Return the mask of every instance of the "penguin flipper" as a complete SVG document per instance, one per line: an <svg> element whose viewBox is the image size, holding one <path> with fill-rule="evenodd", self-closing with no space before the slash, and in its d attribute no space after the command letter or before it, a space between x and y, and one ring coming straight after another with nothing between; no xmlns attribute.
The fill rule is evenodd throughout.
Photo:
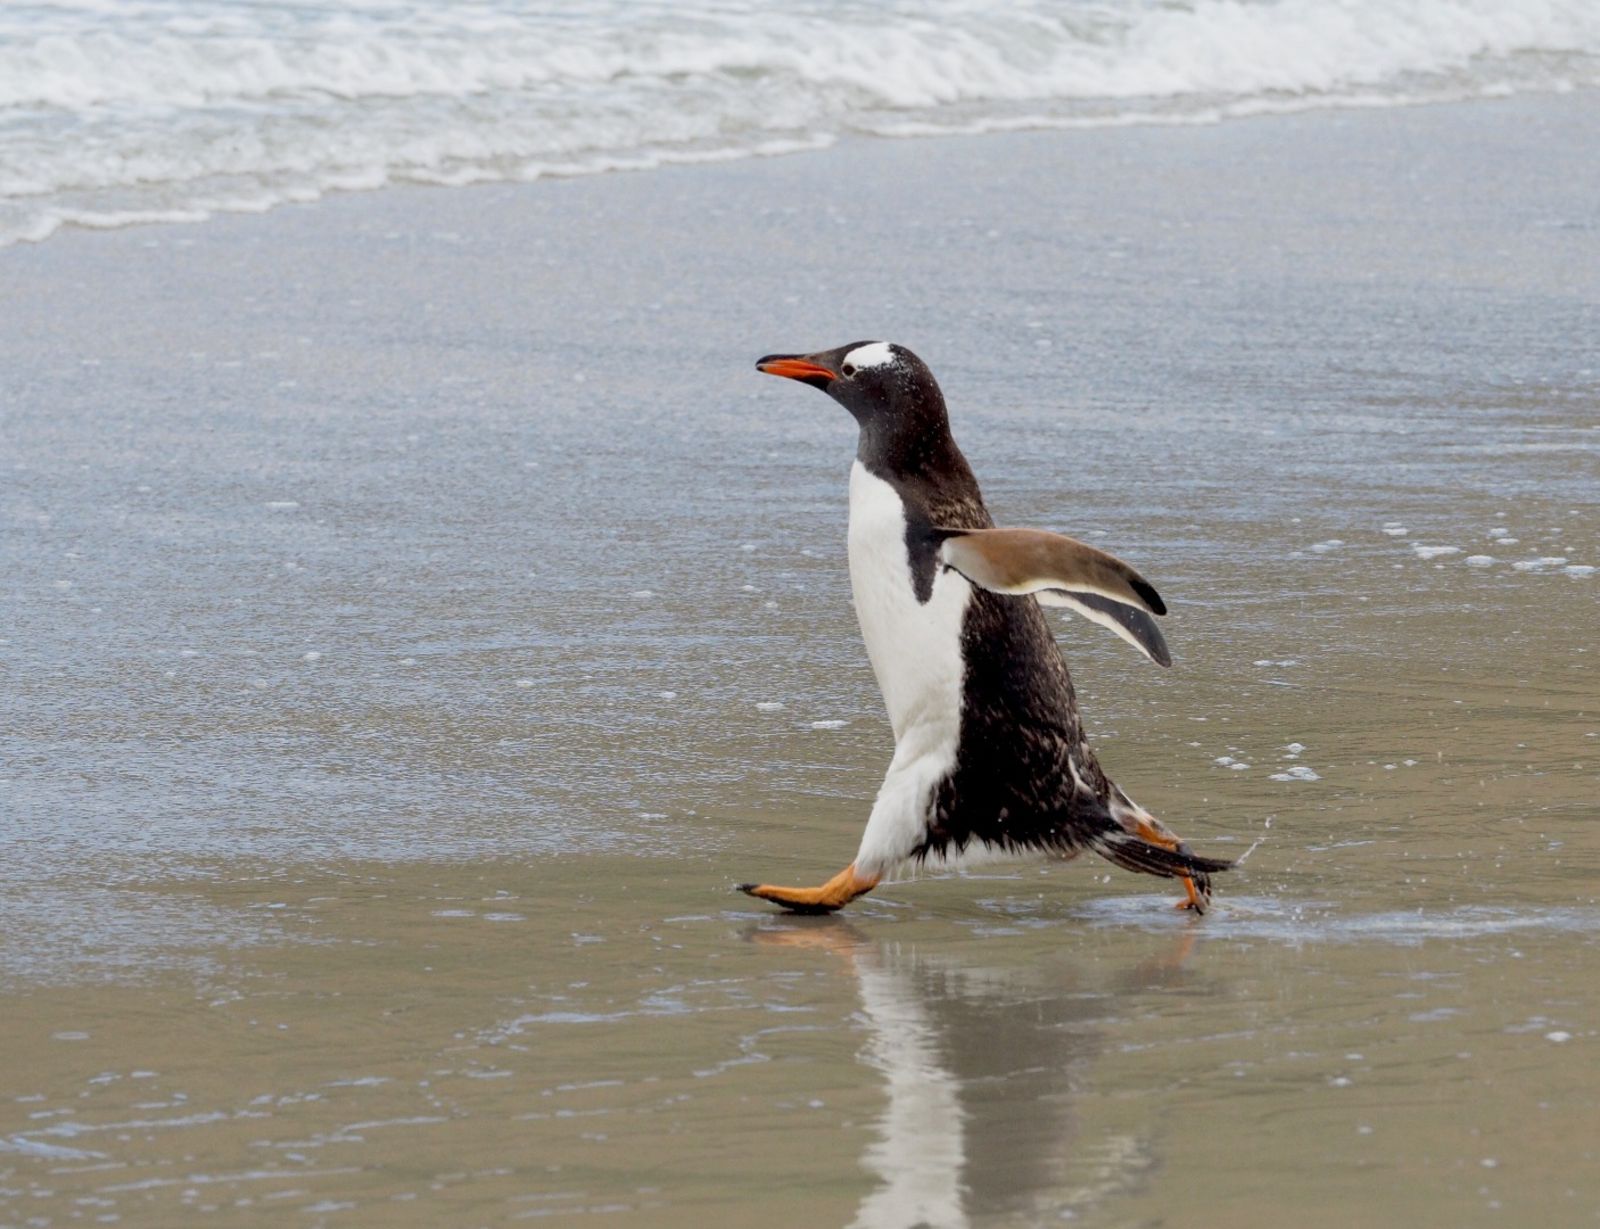
<svg viewBox="0 0 1600 1229"><path fill-rule="evenodd" d="M1099 549L1063 535L1028 529L937 530L940 562L974 584L998 593L1035 596L1043 605L1067 608L1115 633L1161 666L1171 666L1171 655L1152 615L1165 615L1167 607L1157 591L1129 564Z"/></svg>
<svg viewBox="0 0 1600 1229"><path fill-rule="evenodd" d="M1041 605L1070 609L1092 622L1104 627L1137 648L1158 665L1170 668L1172 659L1162 633L1153 619L1140 609L1090 593L1050 589L1040 591L1034 595Z"/></svg>
<svg viewBox="0 0 1600 1229"><path fill-rule="evenodd" d="M1014 595L1037 594L1046 589L1090 594L1133 607L1154 615L1164 615L1168 609L1156 589L1127 563L1095 547L1063 535L1032 529L1005 528L997 529L935 529L941 562L974 584L998 593Z"/></svg>

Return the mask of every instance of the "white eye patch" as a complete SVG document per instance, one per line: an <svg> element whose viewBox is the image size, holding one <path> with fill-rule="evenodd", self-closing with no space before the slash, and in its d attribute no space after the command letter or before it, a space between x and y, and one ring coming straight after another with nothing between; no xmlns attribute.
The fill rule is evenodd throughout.
<svg viewBox="0 0 1600 1229"><path fill-rule="evenodd" d="M879 341L860 346L851 351L845 356L843 363L859 369L891 365L897 360L890 343Z"/></svg>

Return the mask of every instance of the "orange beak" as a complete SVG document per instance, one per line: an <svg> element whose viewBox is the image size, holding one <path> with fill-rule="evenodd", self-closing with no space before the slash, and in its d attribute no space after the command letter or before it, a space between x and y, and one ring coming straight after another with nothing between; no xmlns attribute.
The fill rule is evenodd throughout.
<svg viewBox="0 0 1600 1229"><path fill-rule="evenodd" d="M757 363L758 370L765 373L797 380L820 380L826 383L835 380L835 373L826 367L805 358L790 356L770 356Z"/></svg>

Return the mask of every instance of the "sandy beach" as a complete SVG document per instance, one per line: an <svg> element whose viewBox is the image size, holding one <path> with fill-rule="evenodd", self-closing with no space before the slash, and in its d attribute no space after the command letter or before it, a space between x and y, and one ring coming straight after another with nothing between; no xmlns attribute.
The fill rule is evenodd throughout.
<svg viewBox="0 0 1600 1229"><path fill-rule="evenodd" d="M1327 111L1212 124L849 142L815 153L524 184L389 189L201 223L62 233L0 252L0 684L0 984L9 1035L0 1075L0 1225L230 1223L485 1225L596 1214L628 1224L1011 1225L1593 1224L1600 1216L1593 1109L1600 1092L1600 809L1600 618L1600 98L1583 92L1452 105ZM1136 562L1172 602L1170 674L1083 623L1058 623L1093 739L1117 780L1201 847L1246 860L1200 923L1172 914L1161 884L1081 863L890 885L835 922L786 920L731 892L745 878L809 882L848 860L892 743L851 612L842 538L853 429L835 405L756 374L755 358L882 336L911 346L940 376L960 439L1002 521L1073 532Z"/></svg>

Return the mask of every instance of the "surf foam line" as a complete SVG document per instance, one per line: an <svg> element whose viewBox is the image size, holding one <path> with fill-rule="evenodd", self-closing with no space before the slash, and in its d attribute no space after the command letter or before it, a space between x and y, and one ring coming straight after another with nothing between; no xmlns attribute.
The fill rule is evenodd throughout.
<svg viewBox="0 0 1600 1229"><path fill-rule="evenodd" d="M1402 105L1600 86L1600 5L1587 0L1121 0L1072 7L1042 0L932 0L914 10L885 10L844 0L707 4L578 0L554 10L523 0L432 7L414 0L329 7L302 0L242 6L222 0L51 0L0 9L0 244L43 239L66 225L110 227L260 209L397 183L462 184L596 173L812 150L849 135L905 136L1162 123L1204 123L1318 107Z"/></svg>

